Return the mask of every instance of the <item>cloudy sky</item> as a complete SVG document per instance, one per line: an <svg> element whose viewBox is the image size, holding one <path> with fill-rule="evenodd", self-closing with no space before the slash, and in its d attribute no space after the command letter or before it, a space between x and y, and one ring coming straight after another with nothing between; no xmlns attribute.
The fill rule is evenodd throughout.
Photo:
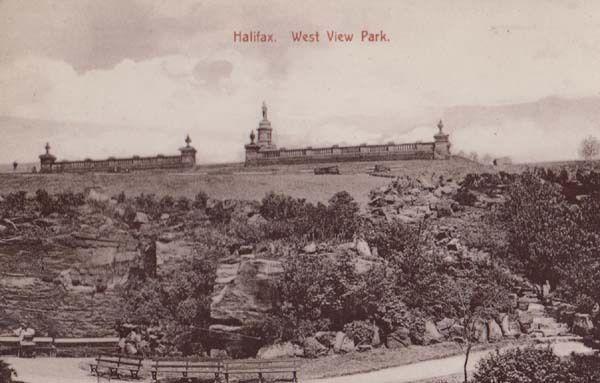
<svg viewBox="0 0 600 383"><path fill-rule="evenodd" d="M456 150L474 151L526 161L576 158L578 142L588 134L600 135L600 2L594 1L328 1L73 0L0 0L0 162L34 162L48 140L59 159L97 158L138 154L175 153L189 132L201 162L241 161L250 130L257 128L261 102L266 99L278 146L374 143L391 141L431 140L438 118L443 118ZM273 33L276 43L237 43L232 40L235 31ZM360 43L360 30L383 31L391 41L382 43ZM291 31L320 32L319 43L292 43ZM328 43L325 33L330 30L355 34L353 43Z"/></svg>

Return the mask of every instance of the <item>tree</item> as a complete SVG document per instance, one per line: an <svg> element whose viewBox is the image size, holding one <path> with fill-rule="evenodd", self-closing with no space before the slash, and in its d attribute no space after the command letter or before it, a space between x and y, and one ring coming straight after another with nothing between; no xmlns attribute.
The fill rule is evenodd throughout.
<svg viewBox="0 0 600 383"><path fill-rule="evenodd" d="M600 154L600 140L594 136L590 135L583 139L580 145L579 152L580 156L585 160L592 160Z"/></svg>
<svg viewBox="0 0 600 383"><path fill-rule="evenodd" d="M468 376L467 367L470 354L473 344L477 342L477 324L491 320L497 316L502 311L506 310L510 305L507 297L509 293L493 281L499 276L490 273L489 278L485 277L478 281L469 278L457 280L452 282L453 288L449 289L455 292L455 303L460 317L462 317L462 340L459 344L465 353L465 359L463 367L464 375L464 382L468 383Z"/></svg>
<svg viewBox="0 0 600 383"><path fill-rule="evenodd" d="M125 300L123 317L123 321L146 326L160 326L166 335L177 349L187 355L196 353L198 344L206 346L206 332L210 322L210 312L211 296L216 276L216 262L218 251L200 244L194 251L193 255L184 258L173 264L166 265L158 277L152 277L150 273L142 272L136 275L132 275L120 295Z"/></svg>

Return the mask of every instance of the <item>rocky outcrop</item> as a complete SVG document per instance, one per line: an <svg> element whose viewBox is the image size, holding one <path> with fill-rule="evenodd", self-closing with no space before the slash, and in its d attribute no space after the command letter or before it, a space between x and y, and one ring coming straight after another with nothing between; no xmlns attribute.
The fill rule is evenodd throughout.
<svg viewBox="0 0 600 383"><path fill-rule="evenodd" d="M301 347L290 342L280 343L267 346L260 348L257 354L257 358L261 359L265 359L288 358L298 356L304 356L304 352Z"/></svg>
<svg viewBox="0 0 600 383"><path fill-rule="evenodd" d="M214 320L230 323L244 323L263 319L265 314L272 309L272 283L283 271L283 267L280 261L257 258L253 259L246 256L227 263L220 263L217 268L217 275L211 307L211 316Z"/></svg>
<svg viewBox="0 0 600 383"><path fill-rule="evenodd" d="M317 337L309 337L303 340L302 346L304 351L304 356L308 358L314 358L328 354L329 348L324 345L315 338Z"/></svg>
<svg viewBox="0 0 600 383"><path fill-rule="evenodd" d="M594 325L589 314L576 313L574 316L572 329L575 334L583 336L591 335L593 328L594 330Z"/></svg>
<svg viewBox="0 0 600 383"><path fill-rule="evenodd" d="M354 341L350 338L343 332L337 332L336 335L333 347L334 353L346 353L354 351L356 348Z"/></svg>
<svg viewBox="0 0 600 383"><path fill-rule="evenodd" d="M438 331L436 325L431 321L429 320L425 322L425 327L423 337L423 345L433 344L434 343L438 343L444 339L443 335Z"/></svg>

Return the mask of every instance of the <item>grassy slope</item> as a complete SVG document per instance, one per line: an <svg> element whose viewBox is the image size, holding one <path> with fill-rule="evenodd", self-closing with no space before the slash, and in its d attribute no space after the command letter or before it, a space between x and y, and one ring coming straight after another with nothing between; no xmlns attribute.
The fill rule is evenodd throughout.
<svg viewBox="0 0 600 383"><path fill-rule="evenodd" d="M346 190L360 202L366 202L370 190L386 184L391 180L387 178L369 176L367 172L373 167L374 163L364 162L338 164L342 175L327 175L315 176L312 172L314 165L245 168L239 164L203 166L198 167L195 171L181 172L169 172L163 171L122 174L53 174L47 175L35 174L0 174L0 194L21 190L33 192L42 187L54 193L67 190L82 191L91 187L99 187L112 195L123 191L129 195L136 195L140 193L153 193L157 195L170 194L174 196L183 196L192 197L201 189L213 198L226 199L260 200L268 191L282 192L312 201L327 201L335 192ZM384 163L392 169L392 174L402 176L418 176L425 173L449 176L458 176L468 172L489 171L489 169L464 159L456 158L447 161L393 161Z"/></svg>

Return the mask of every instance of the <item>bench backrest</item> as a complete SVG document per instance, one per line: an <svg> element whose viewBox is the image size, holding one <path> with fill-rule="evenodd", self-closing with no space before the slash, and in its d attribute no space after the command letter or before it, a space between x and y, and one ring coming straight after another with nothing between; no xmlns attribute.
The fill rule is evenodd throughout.
<svg viewBox="0 0 600 383"><path fill-rule="evenodd" d="M190 375L195 374L213 374L222 372L223 368L223 362L219 359L189 360L163 360L160 359L152 361L152 369L154 372L166 374L173 373L181 373L185 372Z"/></svg>
<svg viewBox="0 0 600 383"><path fill-rule="evenodd" d="M292 373L298 370L297 360L293 359L276 359L272 360L250 361L225 361L225 372L231 374L256 373Z"/></svg>
<svg viewBox="0 0 600 383"><path fill-rule="evenodd" d="M143 358L134 356L127 355L107 354L100 354L96 359L97 363L100 365L115 367L134 368L140 369L141 367Z"/></svg>

